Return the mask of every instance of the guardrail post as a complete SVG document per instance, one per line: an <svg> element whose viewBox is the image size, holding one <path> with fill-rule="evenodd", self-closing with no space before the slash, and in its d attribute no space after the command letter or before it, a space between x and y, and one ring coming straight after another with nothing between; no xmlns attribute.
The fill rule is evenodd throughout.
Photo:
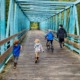
<svg viewBox="0 0 80 80"><path fill-rule="evenodd" d="M64 14L64 24L63 24L66 31L67 31L66 20L66 15L67 17L66 11L65 9Z"/></svg>
<svg viewBox="0 0 80 80"><path fill-rule="evenodd" d="M0 28L1 26L0 30L1 28L0 32L1 36L0 40L6 39L5 38L6 33L5 20L5 0L2 0L1 3L1 22L0 20L1 24ZM1 50L0 54L2 54L3 53L5 49L5 45L3 45L1 46Z"/></svg>

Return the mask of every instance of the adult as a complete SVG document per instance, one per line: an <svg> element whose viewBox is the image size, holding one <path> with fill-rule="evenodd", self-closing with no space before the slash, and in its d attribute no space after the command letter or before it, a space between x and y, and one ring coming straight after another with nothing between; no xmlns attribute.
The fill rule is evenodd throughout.
<svg viewBox="0 0 80 80"><path fill-rule="evenodd" d="M60 48L62 48L62 44L64 47L64 38L68 36L67 35L65 28L64 30L62 23L60 26L59 24L59 28L57 32L57 37L59 40Z"/></svg>

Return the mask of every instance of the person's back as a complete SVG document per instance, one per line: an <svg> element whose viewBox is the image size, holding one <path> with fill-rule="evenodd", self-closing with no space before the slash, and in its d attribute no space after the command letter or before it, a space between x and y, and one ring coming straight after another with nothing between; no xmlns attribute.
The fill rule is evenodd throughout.
<svg viewBox="0 0 80 80"><path fill-rule="evenodd" d="M59 40L60 46L62 49L62 43L64 47L64 38L67 37L67 34L64 28L63 29L63 25L59 25L59 29L57 33L57 37Z"/></svg>
<svg viewBox="0 0 80 80"><path fill-rule="evenodd" d="M34 46L35 52L35 63L37 63L39 59L39 55L41 51L44 52L42 45L43 44L41 44L39 39L35 39L35 41L33 42L35 42Z"/></svg>
<svg viewBox="0 0 80 80"><path fill-rule="evenodd" d="M46 36L44 36L48 39L46 40L53 40L54 36L52 32L50 32L52 31L48 32Z"/></svg>
<svg viewBox="0 0 80 80"><path fill-rule="evenodd" d="M16 44L18 45L14 45L13 48L13 52L14 56L17 56L18 57L20 53L20 44Z"/></svg>
<svg viewBox="0 0 80 80"><path fill-rule="evenodd" d="M38 52L43 51L41 43L35 43L34 48L35 48L35 52Z"/></svg>
<svg viewBox="0 0 80 80"><path fill-rule="evenodd" d="M59 38L63 38L66 37L66 30L65 32L64 28L60 28L58 31L58 33L57 33Z"/></svg>
<svg viewBox="0 0 80 80"><path fill-rule="evenodd" d="M53 42L54 36L51 30L48 30L50 31L46 34L45 38L47 39L46 45L48 48L49 45L49 41L51 45L52 48L53 46Z"/></svg>
<svg viewBox="0 0 80 80"><path fill-rule="evenodd" d="M14 70L16 68L18 60L18 58L20 54L20 49L22 49L22 47L19 43L19 40L14 40L13 48L13 52L14 62Z"/></svg>

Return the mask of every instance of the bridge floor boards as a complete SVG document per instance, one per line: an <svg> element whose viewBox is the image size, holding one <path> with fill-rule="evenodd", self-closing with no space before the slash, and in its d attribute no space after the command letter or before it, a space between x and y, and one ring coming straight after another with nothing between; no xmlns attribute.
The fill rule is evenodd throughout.
<svg viewBox="0 0 80 80"><path fill-rule="evenodd" d="M51 51L47 51L46 48L45 43L46 45L46 40L44 38L44 33L40 31L38 31L32 30L34 31L29 31L27 36L25 40L24 40L22 44L23 48L22 52L21 50L21 55L20 55L18 64L17 69L14 70L13 68L13 64L11 64L12 66L9 70L4 77L5 80L80 80L80 61L70 50L65 47L62 50L59 46L59 43L58 42L54 40L54 52L52 53ZM40 59L39 63L35 64L34 61L34 42L35 38L39 38L42 44L45 51L43 51L45 52L40 54Z"/></svg>

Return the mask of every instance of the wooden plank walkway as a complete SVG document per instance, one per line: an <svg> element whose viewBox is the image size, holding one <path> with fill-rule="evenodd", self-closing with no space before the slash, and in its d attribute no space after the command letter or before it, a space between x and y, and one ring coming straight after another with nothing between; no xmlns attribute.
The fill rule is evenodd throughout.
<svg viewBox="0 0 80 80"><path fill-rule="evenodd" d="M52 53L53 52L48 52L46 49L45 44L46 42L44 38L44 33L40 31L36 31L32 30L34 31L29 31L28 34L27 39L24 40L22 44L23 48L23 50L21 52L20 59L19 57L19 62L17 67L18 68L14 70L13 67L14 66L10 67L10 69L9 70L4 77L4 80L80 80L80 60L68 49L64 47L63 49L60 49L59 45L57 41L54 41L54 52ZM34 47L34 42L35 38L39 38L40 39L43 46L45 50L45 52L40 54L40 62L37 64L34 63L34 50L33 45ZM14 64L10 64L12 65Z"/></svg>

